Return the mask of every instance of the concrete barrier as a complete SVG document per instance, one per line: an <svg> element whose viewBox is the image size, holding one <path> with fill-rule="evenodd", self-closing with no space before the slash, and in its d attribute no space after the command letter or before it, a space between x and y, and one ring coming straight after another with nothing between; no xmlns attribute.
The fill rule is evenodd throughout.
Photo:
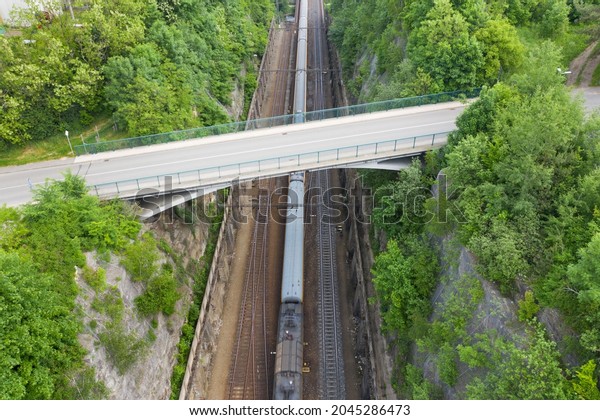
<svg viewBox="0 0 600 420"><path fill-rule="evenodd" d="M212 336L210 332L211 328L210 324L206 322L207 318L208 312L212 306L211 302L214 296L215 287L219 280L228 277L230 269L230 259L233 252L235 227L235 222L236 218L231 215L236 212L237 206L234 208L234 196L238 192L233 188L226 202L222 224L220 229L214 256L211 266L198 321L196 325L194 337L191 347L186 369L179 397L180 400L188 399L190 390L192 375L196 360L198 350L198 346L202 343L203 347L214 345L213 341L204 342L204 338Z"/></svg>

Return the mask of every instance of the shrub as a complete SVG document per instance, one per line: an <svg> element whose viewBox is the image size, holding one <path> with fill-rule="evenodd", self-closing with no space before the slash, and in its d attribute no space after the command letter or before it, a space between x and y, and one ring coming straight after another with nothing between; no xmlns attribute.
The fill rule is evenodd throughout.
<svg viewBox="0 0 600 420"><path fill-rule="evenodd" d="M177 285L172 273L164 269L160 276L149 281L146 291L135 299L135 305L140 314L144 316L154 315L160 312L168 316L174 313L176 303L179 299L180 295L177 290Z"/></svg>
<svg viewBox="0 0 600 420"><path fill-rule="evenodd" d="M118 371L120 375L125 374L145 353L147 349L147 343L143 340L139 339L135 333L127 333L121 324L111 323L103 333L99 334L100 342L106 350L110 361Z"/></svg>
<svg viewBox="0 0 600 420"><path fill-rule="evenodd" d="M84 280L92 289L98 293L103 292L106 288L106 273L104 269L100 267L96 271L87 265L83 267L82 274Z"/></svg>
<svg viewBox="0 0 600 420"><path fill-rule="evenodd" d="M159 257L156 240L149 233L145 233L141 239L126 246L123 255L121 262L123 266L131 276L132 281L148 281L153 277L157 270L157 266L156 262Z"/></svg>
<svg viewBox="0 0 600 420"><path fill-rule="evenodd" d="M536 315L539 310L539 306L536 302L532 291L529 290L525 292L524 299L519 301L519 305L518 314L519 320L523 321L523 322L527 321L531 319Z"/></svg>

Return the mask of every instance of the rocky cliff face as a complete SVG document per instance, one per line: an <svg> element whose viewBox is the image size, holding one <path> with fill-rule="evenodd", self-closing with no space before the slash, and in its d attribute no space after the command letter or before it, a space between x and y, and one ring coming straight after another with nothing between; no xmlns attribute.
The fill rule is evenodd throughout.
<svg viewBox="0 0 600 420"><path fill-rule="evenodd" d="M205 223L186 224L177 217L164 215L156 221L144 224L142 232L150 232L160 245L158 267L167 262L175 267L180 298L172 315L166 316L161 313L152 317L142 317L136 311L134 301L145 290L142 282L134 282L120 263L122 258L118 255L103 255L93 252L87 254L87 265L96 272L100 267L106 274L106 289L102 291L95 290L84 279L83 270L78 270L77 282L81 290L77 302L83 314L85 329L80 335L80 341L88 353L84 360L96 369L96 377L107 385L110 399L168 399L171 392L170 382L179 340L191 300L194 275L205 249L208 227ZM121 358L123 363L115 363L108 351L108 347ZM111 345L106 345L106 331L111 331ZM128 363L127 357L132 357L132 363Z"/></svg>

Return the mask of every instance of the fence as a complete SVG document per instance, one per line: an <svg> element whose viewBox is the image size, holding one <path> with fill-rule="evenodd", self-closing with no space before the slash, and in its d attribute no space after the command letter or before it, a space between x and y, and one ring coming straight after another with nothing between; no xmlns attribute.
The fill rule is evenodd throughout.
<svg viewBox="0 0 600 420"><path fill-rule="evenodd" d="M248 119L246 129L249 129L248 125L254 120L256 115L260 115L260 105L264 100L265 87L268 83L268 77L270 77L270 73L263 71L265 64L271 61L271 58L273 54L274 42L273 42L275 22L276 20L274 16L271 21L270 27L268 35L267 46L265 53L262 57L257 80L257 87L253 94L250 106L248 112Z"/></svg>
<svg viewBox="0 0 600 420"><path fill-rule="evenodd" d="M296 154L200 169L158 175L100 184L91 187L97 196L102 198L117 197L132 197L139 194L141 190L145 190L147 195L159 192L167 186L171 189L180 189L223 184L227 183L234 179L243 179L261 175L266 176L300 170L340 165L350 163L365 161L387 156L398 156L398 151L402 151L406 154L427 150L436 145L445 144L449 132L441 132L426 135L337 148Z"/></svg>
<svg viewBox="0 0 600 420"><path fill-rule="evenodd" d="M229 133L245 131L247 127L269 127L287 125L294 123L294 115L279 116L248 121L243 121L211 126L138 137L79 145L74 146L75 155L81 155L95 153L173 142ZM481 88L470 90L449 92L377 102L303 113L305 122L383 111L408 107L447 102L459 98L472 98L478 96Z"/></svg>

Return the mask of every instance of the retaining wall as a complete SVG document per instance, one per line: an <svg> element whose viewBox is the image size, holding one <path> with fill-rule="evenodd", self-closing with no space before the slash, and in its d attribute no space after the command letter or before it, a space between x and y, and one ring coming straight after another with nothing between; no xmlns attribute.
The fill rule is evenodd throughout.
<svg viewBox="0 0 600 420"><path fill-rule="evenodd" d="M223 219L215 251L215 256L212 263L199 317L197 324L179 397L180 400L202 398L202 396L190 395L191 383L198 356L199 346L203 354L212 354L212 350L216 344L217 335L213 333L218 326L220 314L215 313L215 308L223 308L224 290L225 288L223 284L229 277L233 253L237 221L239 214L239 206L237 202L238 188L234 186L226 202Z"/></svg>
<svg viewBox="0 0 600 420"><path fill-rule="evenodd" d="M368 299L376 295L372 284L370 271L374 261L373 253L370 246L369 231L369 224L363 219L365 198L355 170L347 170L344 182L346 190L354 192L349 202L349 210L353 212L348 219L345 227L348 231L347 252L346 258L350 266L352 283L355 289L353 308L353 315L357 321L356 350L361 360L362 371L361 398L390 400L397 398L392 386L392 374L393 364L390 356L387 351L387 343L381 331L381 326L378 303L370 305Z"/></svg>
<svg viewBox="0 0 600 420"><path fill-rule="evenodd" d="M253 95L248 112L246 129L249 129L248 125L250 121L261 117L261 107L264 102L265 89L268 84L268 78L272 76L274 73L264 71L265 63L269 62L273 54L273 50L275 47L273 40L275 24L275 18L273 18L270 26L267 43L267 48L262 58L257 81L257 87Z"/></svg>

